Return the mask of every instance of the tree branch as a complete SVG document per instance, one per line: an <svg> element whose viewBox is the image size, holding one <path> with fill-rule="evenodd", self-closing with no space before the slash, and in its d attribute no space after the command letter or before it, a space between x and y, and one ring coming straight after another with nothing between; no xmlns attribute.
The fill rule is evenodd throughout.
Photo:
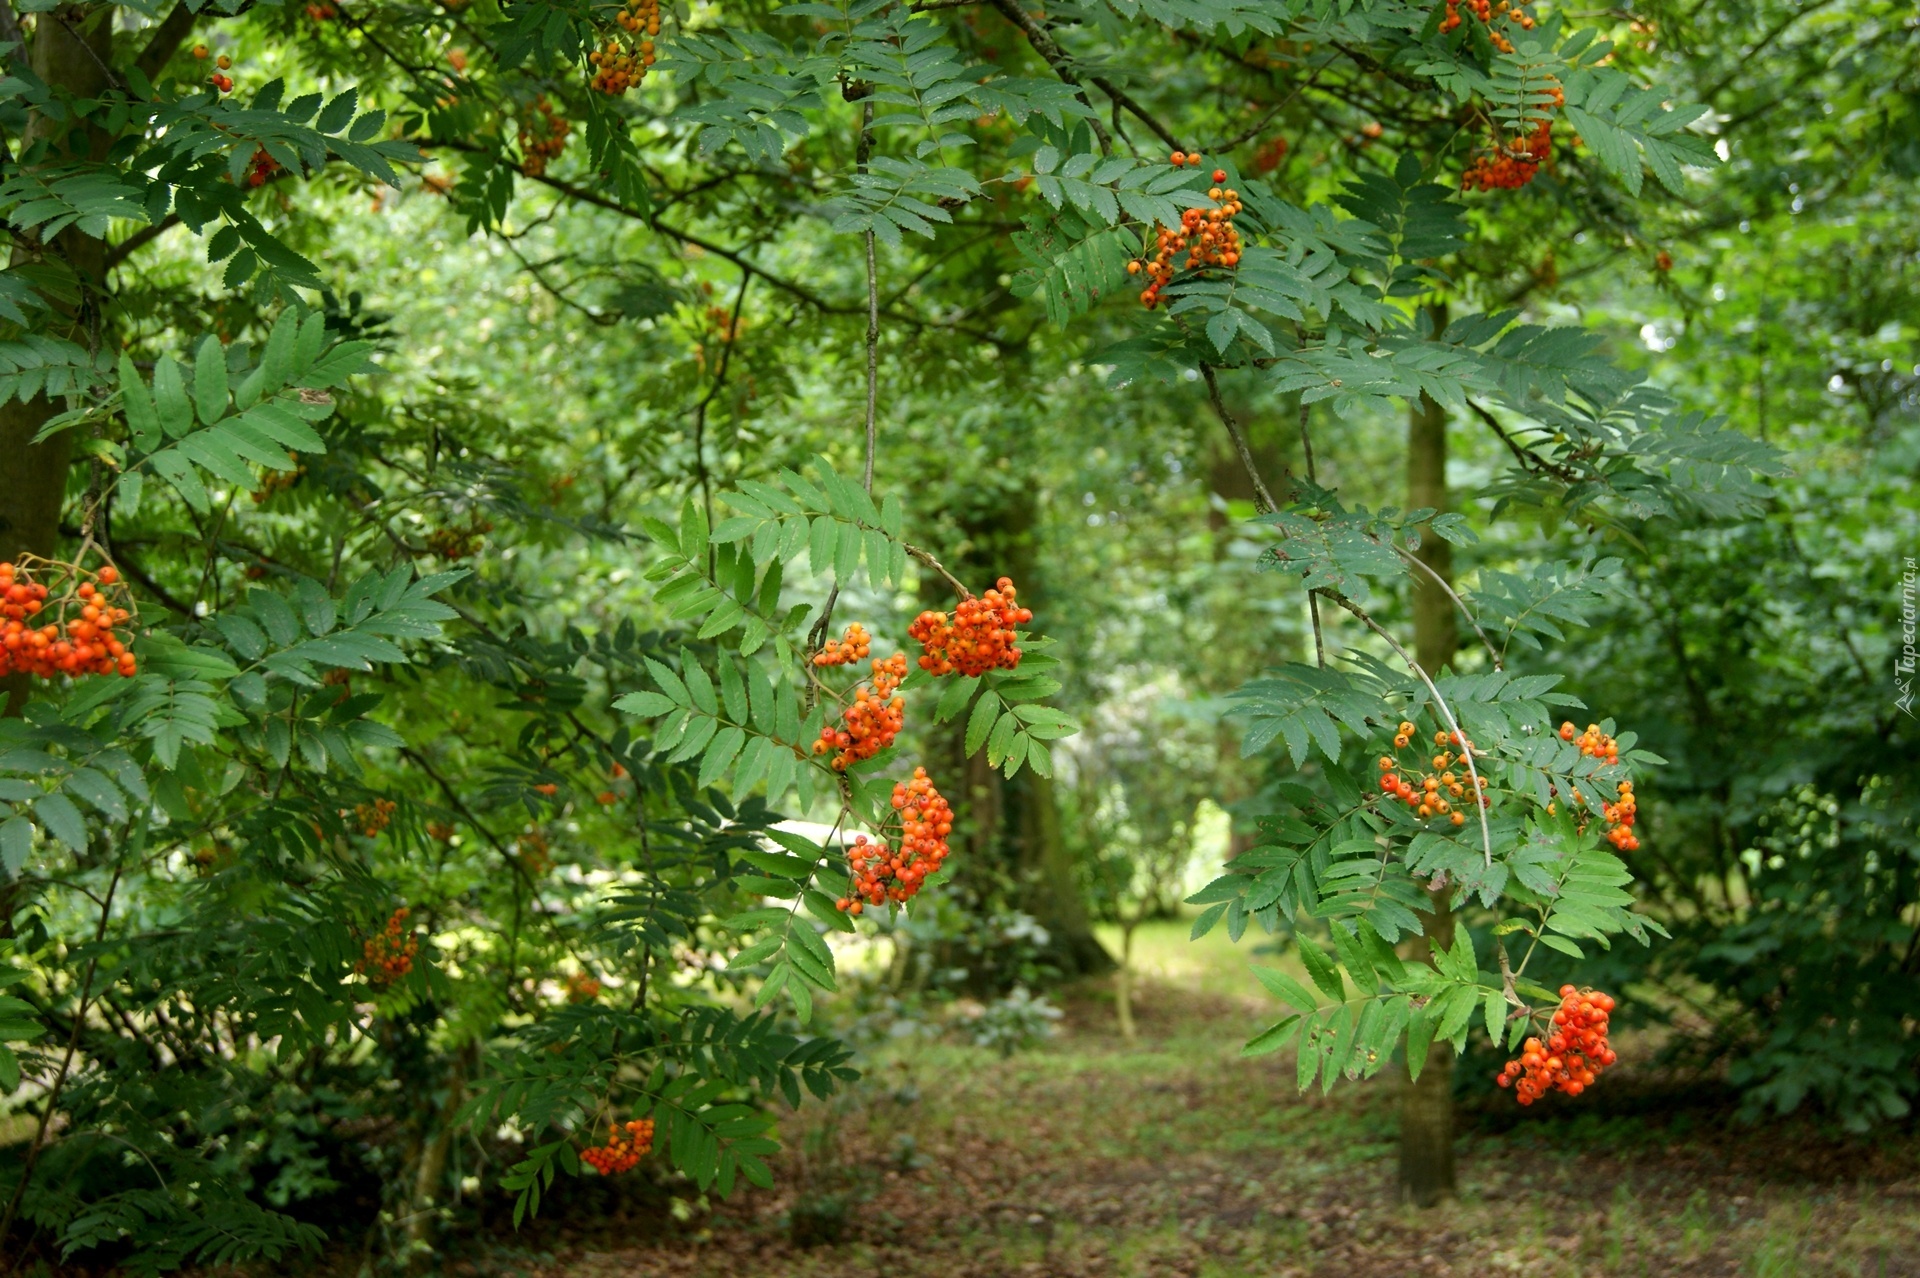
<svg viewBox="0 0 1920 1278"><path fill-rule="evenodd" d="M180 223L179 215L170 213L159 222L148 225L131 234L125 239L108 247L104 261L104 269L111 270L124 262L127 257L153 241Z"/></svg>
<svg viewBox="0 0 1920 1278"><path fill-rule="evenodd" d="M1304 464L1309 483L1318 486L1310 433L1310 405L1303 392L1299 409L1299 429L1303 450ZM1326 663L1324 637L1317 597L1309 590L1309 609L1315 644L1316 665L1324 670Z"/></svg>
<svg viewBox="0 0 1920 1278"><path fill-rule="evenodd" d="M1242 465L1253 486L1262 509L1269 513L1278 511L1278 505L1260 475L1249 446L1239 425L1225 407L1220 395L1213 367L1202 361L1200 369L1207 386L1211 404L1231 437Z"/></svg>
<svg viewBox="0 0 1920 1278"><path fill-rule="evenodd" d="M1488 652L1496 671L1503 668L1502 660L1472 612L1444 577L1423 560L1403 547L1396 544L1392 548L1403 560L1425 572L1432 581L1437 584L1459 610L1473 628Z"/></svg>
<svg viewBox="0 0 1920 1278"><path fill-rule="evenodd" d="M153 31L146 44L134 62L134 67L150 82L164 69L194 27L198 14L183 1L177 4Z"/></svg>
<svg viewBox="0 0 1920 1278"><path fill-rule="evenodd" d="M1577 471L1542 457L1516 442L1484 406L1468 397L1466 404L1496 435L1512 453L1523 469L1536 474L1551 476L1569 484L1577 482L1582 478Z"/></svg>
<svg viewBox="0 0 1920 1278"><path fill-rule="evenodd" d="M1035 52L1054 70L1061 80L1076 88L1082 101L1091 109L1094 105L1087 98L1084 87L1072 67L1072 60L1046 30L1028 15L1017 0L990 0L993 6L1022 32ZM1105 127L1096 116L1087 119L1104 155L1112 153L1112 140Z"/></svg>

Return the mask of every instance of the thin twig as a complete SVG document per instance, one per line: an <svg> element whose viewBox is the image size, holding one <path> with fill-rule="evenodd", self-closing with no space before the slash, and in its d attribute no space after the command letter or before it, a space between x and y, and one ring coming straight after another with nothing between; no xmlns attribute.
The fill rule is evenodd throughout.
<svg viewBox="0 0 1920 1278"><path fill-rule="evenodd" d="M1582 476L1575 470L1542 457L1516 442L1484 406L1469 398L1464 402L1488 426L1513 454L1524 469L1537 474L1548 475L1569 484L1579 482Z"/></svg>
<svg viewBox="0 0 1920 1278"><path fill-rule="evenodd" d="M1230 152L1259 134L1276 117L1304 91L1313 86L1321 73L1331 66L1334 59L1329 58L1313 69L1313 73L1295 87L1251 128L1234 137L1217 142L1211 148L1211 153L1225 153Z"/></svg>
<svg viewBox="0 0 1920 1278"><path fill-rule="evenodd" d="M929 552L909 543L900 542L902 549L911 557L930 567L940 574L956 592L961 599L969 599L973 597L970 590Z"/></svg>
<svg viewBox="0 0 1920 1278"><path fill-rule="evenodd" d="M755 273L743 269L741 281L735 297L722 350L712 384L694 409L694 439L696 472L702 496L703 508L709 527L713 526L713 510L709 476L705 458L705 431L708 408L725 384L732 353L738 339L740 317L745 297Z"/></svg>

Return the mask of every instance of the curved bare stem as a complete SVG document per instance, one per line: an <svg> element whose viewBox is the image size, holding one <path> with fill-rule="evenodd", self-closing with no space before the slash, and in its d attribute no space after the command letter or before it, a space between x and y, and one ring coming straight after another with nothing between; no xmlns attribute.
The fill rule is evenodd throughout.
<svg viewBox="0 0 1920 1278"><path fill-rule="evenodd" d="M1401 546L1394 544L1393 549L1403 560L1424 572L1444 592L1470 624L1488 652L1496 670L1503 669L1502 658L1472 612L1443 576L1420 558Z"/></svg>
<svg viewBox="0 0 1920 1278"><path fill-rule="evenodd" d="M899 544L909 556L921 562L936 571L955 591L961 599L970 599L974 596L969 589L930 553L918 547L904 541Z"/></svg>

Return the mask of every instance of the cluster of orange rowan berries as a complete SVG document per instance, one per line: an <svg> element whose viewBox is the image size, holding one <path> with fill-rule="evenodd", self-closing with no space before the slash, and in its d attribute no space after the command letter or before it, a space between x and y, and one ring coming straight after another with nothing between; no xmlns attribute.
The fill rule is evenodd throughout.
<svg viewBox="0 0 1920 1278"><path fill-rule="evenodd" d="M355 971L367 974L371 983L382 986L394 983L410 972L418 946L417 935L403 929L410 910L402 905L391 915L382 933L368 939L363 945L363 959L355 964Z"/></svg>
<svg viewBox="0 0 1920 1278"><path fill-rule="evenodd" d="M962 599L951 616L943 612L923 611L909 627L909 635L921 644L924 652L917 663L936 677L956 672L975 678L994 668L1017 669L1022 653L1015 627L1032 621L1032 611L1017 604L1017 591L1010 578L1003 576L983 596Z"/></svg>
<svg viewBox="0 0 1920 1278"><path fill-rule="evenodd" d="M856 689L853 703L842 711L843 727L824 726L812 749L815 756L837 751L830 764L835 771L844 771L854 762L869 759L892 744L903 726L905 700L895 693L907 672L905 654L897 653L888 658L871 660L871 685L863 683Z"/></svg>
<svg viewBox="0 0 1920 1278"><path fill-rule="evenodd" d="M531 830L521 834L515 841L516 852L522 868L531 876L543 875L554 866L548 840L540 830Z"/></svg>
<svg viewBox="0 0 1920 1278"><path fill-rule="evenodd" d="M849 625L843 639L827 638L822 649L812 657L812 663L817 667L846 665L868 657L871 645L871 634L858 622Z"/></svg>
<svg viewBox="0 0 1920 1278"><path fill-rule="evenodd" d="M1542 118L1531 135L1515 138L1507 147L1496 143L1492 152L1478 157L1462 176L1462 189L1469 190L1517 189L1531 182L1542 166L1550 162L1552 153L1550 121Z"/></svg>
<svg viewBox="0 0 1920 1278"><path fill-rule="evenodd" d="M1656 254L1655 261L1656 269L1663 273L1670 272L1673 266L1673 259L1667 251L1661 250Z"/></svg>
<svg viewBox="0 0 1920 1278"><path fill-rule="evenodd" d="M1637 818L1637 799L1630 779L1617 783L1615 802L1602 804L1602 813L1608 825L1606 837L1618 851L1635 851L1641 846L1632 828ZM1598 725L1590 723L1584 731L1577 732L1573 723L1568 721L1561 724L1558 734L1562 740L1577 744L1582 755L1608 764L1619 762L1619 745L1615 738L1601 731Z"/></svg>
<svg viewBox="0 0 1920 1278"><path fill-rule="evenodd" d="M1261 173L1269 173L1277 169L1284 160L1289 150L1289 145L1285 137L1276 137L1258 147L1253 157L1252 164L1255 171Z"/></svg>
<svg viewBox="0 0 1920 1278"><path fill-rule="evenodd" d="M523 156L521 171L528 177L538 177L544 174L550 161L556 158L564 151L571 128L571 122L559 113L542 95L530 107L522 112L518 132L518 140Z"/></svg>
<svg viewBox="0 0 1920 1278"><path fill-rule="evenodd" d="M583 1150L580 1159L604 1176L618 1175L630 1170L652 1149L654 1137L654 1121L643 1117L610 1129L606 1145Z"/></svg>
<svg viewBox="0 0 1920 1278"><path fill-rule="evenodd" d="M1633 790L1631 780L1623 780L1617 785L1617 802L1603 805L1603 814L1608 824L1606 838L1618 851L1629 852L1638 850L1640 843L1632 828L1637 818L1637 800Z"/></svg>
<svg viewBox="0 0 1920 1278"><path fill-rule="evenodd" d="M306 15L315 23L323 23L333 19L338 15L334 4L322 2L309 4L305 6Z"/></svg>
<svg viewBox="0 0 1920 1278"><path fill-rule="evenodd" d="M1381 773L1380 788L1383 793L1400 799L1422 819L1446 815L1454 826L1464 825L1466 818L1453 801L1465 798L1472 777L1452 769L1465 755L1453 752L1452 746L1460 745L1462 750L1472 749L1470 741L1463 743L1456 733L1437 732L1433 742L1442 749L1431 757L1432 772L1423 773L1416 767L1408 767L1392 756L1383 755L1377 760ZM1397 749L1405 749L1411 744L1416 725L1403 721L1398 725L1394 742ZM1486 785L1486 778L1481 777L1478 782L1483 789ZM1484 795L1480 798L1483 806L1491 801Z"/></svg>
<svg viewBox="0 0 1920 1278"><path fill-rule="evenodd" d="M425 833L432 839L438 842L447 843L451 842L456 832L455 827L449 823L437 821L429 821L425 827Z"/></svg>
<svg viewBox="0 0 1920 1278"><path fill-rule="evenodd" d="M1526 31L1535 27L1535 20L1509 0L1444 0L1445 15L1439 28L1442 33L1452 32L1461 25L1462 19L1459 11L1462 4L1488 27L1488 38L1495 48L1504 53L1512 53L1512 43L1492 24L1496 18L1508 17Z"/></svg>
<svg viewBox="0 0 1920 1278"><path fill-rule="evenodd" d="M1234 268L1240 259L1242 244L1233 219L1243 207L1236 190L1220 186L1228 178L1225 171L1217 168L1212 175L1214 184L1207 193L1214 206L1206 209L1190 208L1183 211L1179 228L1156 227L1157 242L1154 257L1144 262L1138 259L1128 263L1129 274L1145 273L1151 282L1139 297L1143 305L1150 310L1156 307L1160 292L1171 280L1175 270L1174 259L1179 252L1186 251L1185 269L1192 270L1214 267ZM1175 152L1172 161L1178 166L1183 156Z"/></svg>
<svg viewBox="0 0 1920 1278"><path fill-rule="evenodd" d="M897 851L886 840L872 841L865 835L857 835L848 856L852 883L850 894L835 902L839 910L858 916L867 904L903 903L917 894L927 878L939 870L949 852L948 838L953 828L952 808L931 782L924 768L917 767L910 781L896 783L890 802L900 815L901 833Z"/></svg>
<svg viewBox="0 0 1920 1278"><path fill-rule="evenodd" d="M625 5L615 18L616 23L631 37L637 40L637 48L629 50L616 40L609 39L602 48L589 54L589 61L596 69L590 85L596 91L618 96L643 80L656 59L654 40L660 32L660 13L658 0L626 0Z"/></svg>
<svg viewBox="0 0 1920 1278"><path fill-rule="evenodd" d="M115 673L130 677L138 672L137 661L119 627L134 615L124 605L124 588L109 594L119 581L117 570L108 564L54 603L59 617L48 625L28 626L27 619L43 613L50 593L44 584L34 581L26 564L0 563L0 653L0 676L24 672L44 678ZM72 576L86 577L77 566L67 568Z"/></svg>
<svg viewBox="0 0 1920 1278"><path fill-rule="evenodd" d="M378 798L369 803L356 804L353 814L365 837L375 838L387 828L397 807L396 802L383 798Z"/></svg>
<svg viewBox="0 0 1920 1278"><path fill-rule="evenodd" d="M283 470L262 468L261 477L251 495L255 504L262 504L279 492L289 490L308 474L306 466L298 463L298 455L290 450L287 454L290 461L296 463L289 469Z"/></svg>
<svg viewBox="0 0 1920 1278"><path fill-rule="evenodd" d="M246 183L249 187L257 188L263 185L274 175L282 170L282 166L263 148L257 148L250 161L249 171L246 178Z"/></svg>
<svg viewBox="0 0 1920 1278"><path fill-rule="evenodd" d="M723 344L731 344L736 338L739 330L747 325L744 317L736 321L730 309L724 306L712 305L707 308L706 318Z"/></svg>
<svg viewBox="0 0 1920 1278"><path fill-rule="evenodd" d="M1577 732L1572 721L1564 721L1558 730L1562 741L1577 742L1582 755L1611 763L1618 760L1619 747L1616 739L1602 732L1598 725L1590 723L1583 732Z"/></svg>
<svg viewBox="0 0 1920 1278"><path fill-rule="evenodd" d="M570 1003L580 1004L592 1002L599 997L602 987L600 981L586 972L571 974L567 980L567 998Z"/></svg>
<svg viewBox="0 0 1920 1278"><path fill-rule="evenodd" d="M460 560L474 556L485 546L485 536L495 529L493 523L484 517L474 516L466 527L451 525L433 529L425 538L426 549L445 560Z"/></svg>
<svg viewBox="0 0 1920 1278"><path fill-rule="evenodd" d="M217 73L210 76L209 80L220 93L232 92L233 80L224 74ZM232 67L232 59L223 53L214 60L219 72L224 72ZM210 51L205 44L197 44L192 51L192 55L195 59L205 61L209 56Z"/></svg>
<svg viewBox="0 0 1920 1278"><path fill-rule="evenodd" d="M1544 1043L1538 1037L1526 1040L1521 1057L1511 1061L1495 1076L1499 1087L1514 1087L1519 1104L1528 1105L1554 1089L1577 1097L1618 1057L1608 1043L1609 1015L1616 1005L1612 996L1591 990L1579 990L1570 984L1560 987L1561 1005L1552 1016L1553 1032Z"/></svg>

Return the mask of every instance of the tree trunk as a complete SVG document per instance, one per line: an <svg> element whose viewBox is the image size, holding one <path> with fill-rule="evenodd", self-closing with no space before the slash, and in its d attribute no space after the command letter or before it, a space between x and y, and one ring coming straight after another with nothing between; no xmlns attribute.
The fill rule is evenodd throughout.
<svg viewBox="0 0 1920 1278"><path fill-rule="evenodd" d="M1054 781L1025 767L1011 780L988 764L985 753L964 757L965 716L948 726L942 743L937 736L929 754L946 760L939 771L958 780L952 796L959 819L953 840L956 859L955 896L982 914L1002 907L1029 913L1048 934L1045 958L1068 978L1103 973L1112 968L1112 960L1098 941L1076 879L1071 852L1062 837ZM958 552L946 557L947 567L977 592L1003 574L1014 579L1022 601L1044 621L1045 590L1032 540L1037 518L1032 491L994 491L992 503L955 513L963 536ZM944 581L934 578L924 587L926 605L948 611L955 604ZM938 956L940 966L967 966L958 950Z"/></svg>
<svg viewBox="0 0 1920 1278"><path fill-rule="evenodd" d="M1421 1076L1407 1087L1402 1103L1399 1160L1399 1188L1402 1199L1425 1208L1455 1195L1456 1184L1453 1148L1453 1095L1454 1052L1448 1043L1432 1043ZM1446 510L1446 414L1440 406L1424 395L1410 410L1408 429L1408 507L1439 510ZM1426 573L1414 573L1412 595L1416 659L1432 675L1451 662L1459 639L1452 600ZM1451 886L1429 893L1432 910L1422 918L1429 944L1451 945L1454 922L1448 906ZM1452 561L1450 544L1426 532L1417 556L1442 579L1452 580ZM1436 314L1436 328L1444 327L1444 317Z"/></svg>
<svg viewBox="0 0 1920 1278"><path fill-rule="evenodd" d="M1115 1002L1118 1023L1123 1038L1130 1042L1136 1038L1136 1028L1132 1012L1131 965L1131 951L1133 936L1138 920L1130 922L1123 918L1120 924L1122 932L1121 954L1114 973Z"/></svg>
<svg viewBox="0 0 1920 1278"><path fill-rule="evenodd" d="M0 560L13 561L24 553L51 558L58 549L59 521L66 493L72 438L66 430L37 445L32 439L61 406L42 395L0 404ZM37 15L27 54L30 69L49 85L81 99L98 98L109 85L107 69L112 59L112 6L65 5ZM69 227L47 244L35 245L18 236L10 259L15 267L35 261L66 265L73 273L79 300L74 303L59 302L44 332L92 349L102 340L106 242ZM30 114L19 144L23 156L36 143L55 139L55 158L77 143L85 159L102 159L112 139L92 124L76 129L35 112ZM13 675L0 682L6 693L8 713L17 713L28 692L29 675Z"/></svg>
<svg viewBox="0 0 1920 1278"><path fill-rule="evenodd" d="M1456 1195L1456 1176L1453 1143L1454 1119L1453 1082L1455 1055L1451 1044L1437 1040L1429 1044L1422 1073L1405 1090L1401 1103L1398 1178L1400 1198L1417 1207L1430 1207ZM1450 947L1455 923L1448 905L1451 888L1428 894L1433 911L1423 917L1428 946Z"/></svg>
<svg viewBox="0 0 1920 1278"><path fill-rule="evenodd" d="M437 1199L455 1134L452 1119L464 1101L464 1082L470 1048L457 1059L449 1075L447 1094L437 1113L438 1128L421 1150L404 1229L406 1244L405 1262L411 1267L423 1266L431 1257L431 1244L438 1222L436 1211Z"/></svg>

